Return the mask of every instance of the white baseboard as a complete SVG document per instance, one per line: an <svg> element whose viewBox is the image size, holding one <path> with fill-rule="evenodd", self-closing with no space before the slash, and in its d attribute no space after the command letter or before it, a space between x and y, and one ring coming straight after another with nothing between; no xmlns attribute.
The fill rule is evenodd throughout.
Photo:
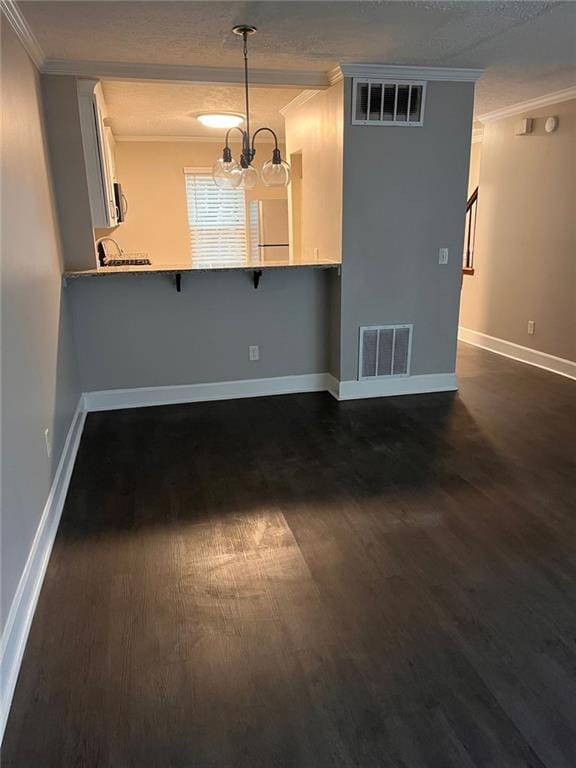
<svg viewBox="0 0 576 768"><path fill-rule="evenodd" d="M72 420L59 462L28 558L14 597L0 642L0 677L1 689L0 712L0 742L2 740L15 687L31 624L60 519L78 448L86 416L83 399L81 398Z"/></svg>
<svg viewBox="0 0 576 768"><path fill-rule="evenodd" d="M339 390L340 382L336 377L331 374L325 374L326 378L326 390L337 400L339 400Z"/></svg>
<svg viewBox="0 0 576 768"><path fill-rule="evenodd" d="M338 389L338 400L344 400L389 396L431 393L458 390L456 373L443 373L441 374L429 374L358 381L354 380L340 382Z"/></svg>
<svg viewBox="0 0 576 768"><path fill-rule="evenodd" d="M555 356L495 337L459 326L458 339L470 344L493 352L500 355L550 371L569 378L576 379L576 362Z"/></svg>
<svg viewBox="0 0 576 768"><path fill-rule="evenodd" d="M457 382L455 373L421 375L388 379L356 381L340 381L328 373L198 384L95 391L84 393L86 411L98 411L245 398L287 394L328 391L336 400L342 400L457 390Z"/></svg>
<svg viewBox="0 0 576 768"><path fill-rule="evenodd" d="M95 391L84 393L86 411L114 410L118 409L222 400L288 394L325 391L329 389L329 375L324 373L291 376L197 384Z"/></svg>

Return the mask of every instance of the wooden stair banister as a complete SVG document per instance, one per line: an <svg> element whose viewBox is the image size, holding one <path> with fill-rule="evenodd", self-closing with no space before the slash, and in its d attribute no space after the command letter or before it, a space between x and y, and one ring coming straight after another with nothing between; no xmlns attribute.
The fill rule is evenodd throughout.
<svg viewBox="0 0 576 768"><path fill-rule="evenodd" d="M474 275L474 248L476 224L477 207L479 187L477 186L468 199L466 206L466 247L463 259L463 274Z"/></svg>

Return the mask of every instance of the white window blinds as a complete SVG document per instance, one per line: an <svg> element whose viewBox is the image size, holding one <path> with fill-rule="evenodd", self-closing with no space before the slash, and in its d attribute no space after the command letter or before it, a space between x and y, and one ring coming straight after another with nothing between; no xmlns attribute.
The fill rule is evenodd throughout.
<svg viewBox="0 0 576 768"><path fill-rule="evenodd" d="M209 169L184 168L191 256L194 264L203 264L207 266L222 266L230 262L247 262L246 216L244 191L240 189L221 189L216 186Z"/></svg>

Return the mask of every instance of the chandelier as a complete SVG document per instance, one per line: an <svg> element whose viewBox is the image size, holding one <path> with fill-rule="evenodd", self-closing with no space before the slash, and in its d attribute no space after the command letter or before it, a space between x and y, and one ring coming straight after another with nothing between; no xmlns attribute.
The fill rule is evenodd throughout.
<svg viewBox="0 0 576 768"><path fill-rule="evenodd" d="M272 157L263 164L260 174L263 184L269 187L286 187L290 182L290 166L282 159L276 133L270 128L266 127L258 128L251 137L250 128L249 99L248 68L248 36L253 34L257 31L254 26L242 25L233 27L233 33L243 38L244 74L246 129L238 127L231 127L227 132L222 157L217 160L213 167L213 178L216 185L221 188L231 188L238 187L248 189L254 188L258 182L259 175L257 169L251 164L256 154L255 143L256 137L263 132L268 132L272 134L274 141L274 148L272 152ZM229 137L232 131L240 131L242 138L241 152L239 162L233 158L231 149L229 145Z"/></svg>

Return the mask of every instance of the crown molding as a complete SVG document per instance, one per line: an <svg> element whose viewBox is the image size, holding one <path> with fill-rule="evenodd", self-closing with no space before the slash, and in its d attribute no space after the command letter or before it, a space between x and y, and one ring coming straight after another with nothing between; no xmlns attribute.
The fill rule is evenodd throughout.
<svg viewBox="0 0 576 768"><path fill-rule="evenodd" d="M342 69L342 65L337 65L327 72L327 76L330 86L332 86L343 80L344 76Z"/></svg>
<svg viewBox="0 0 576 768"><path fill-rule="evenodd" d="M220 85L244 85L244 69L238 68L201 67L136 63L49 59L44 62L43 70L46 74L69 75L80 77L93 77L128 80L159 80L178 83L182 81ZM309 88L326 89L329 84L326 74L322 72L254 69L250 71L250 83L254 86Z"/></svg>
<svg viewBox="0 0 576 768"><path fill-rule="evenodd" d="M542 96L518 103L478 116L477 119L483 122L491 122L541 108L547 106L564 102L569 100L576 99L576 85L569 88L549 93Z"/></svg>
<svg viewBox="0 0 576 768"><path fill-rule="evenodd" d="M0 9L3 13L15 32L23 46L38 70L42 71L46 58L44 52L21 11L16 0L0 0Z"/></svg>
<svg viewBox="0 0 576 768"><path fill-rule="evenodd" d="M291 110L297 107L301 107L320 92L319 90L312 90L308 89L303 91L299 94L287 104L278 111L284 116Z"/></svg>
<svg viewBox="0 0 576 768"><path fill-rule="evenodd" d="M345 77L352 77L374 79L391 79L396 80L400 79L434 81L467 82L475 82L481 77L484 69L456 68L411 66L380 64L342 64L331 70L328 74L329 85L334 85Z"/></svg>
<svg viewBox="0 0 576 768"><path fill-rule="evenodd" d="M484 133L484 129L482 128L473 128L472 133L472 144L479 143L483 142Z"/></svg>
<svg viewBox="0 0 576 768"><path fill-rule="evenodd" d="M362 77L378 79L407 79L432 81L473 82L480 78L484 70L478 69L446 68L375 64L346 64L337 66L328 72L301 70L296 71L255 69L250 71L250 81L252 86L285 87L304 88L307 93L301 104L312 97L315 93L339 82L345 77ZM242 85L244 81L244 69L238 68L202 67L122 62L96 62L92 61L48 59L43 62L42 71L48 74L68 75L84 77L131 80L160 80L170 82L191 82L221 85ZM291 107L291 102L284 109Z"/></svg>
<svg viewBox="0 0 576 768"><path fill-rule="evenodd" d="M201 136L181 135L118 135L114 134L114 138L116 142L162 142L171 143L176 142L209 143L223 145L225 138L224 136L216 137ZM262 139L258 144L273 144L273 140ZM277 135L280 143L284 144L284 136Z"/></svg>
<svg viewBox="0 0 576 768"><path fill-rule="evenodd" d="M94 93L96 86L99 82L99 79L89 78L77 79L76 85L79 95L87 96L91 97Z"/></svg>

